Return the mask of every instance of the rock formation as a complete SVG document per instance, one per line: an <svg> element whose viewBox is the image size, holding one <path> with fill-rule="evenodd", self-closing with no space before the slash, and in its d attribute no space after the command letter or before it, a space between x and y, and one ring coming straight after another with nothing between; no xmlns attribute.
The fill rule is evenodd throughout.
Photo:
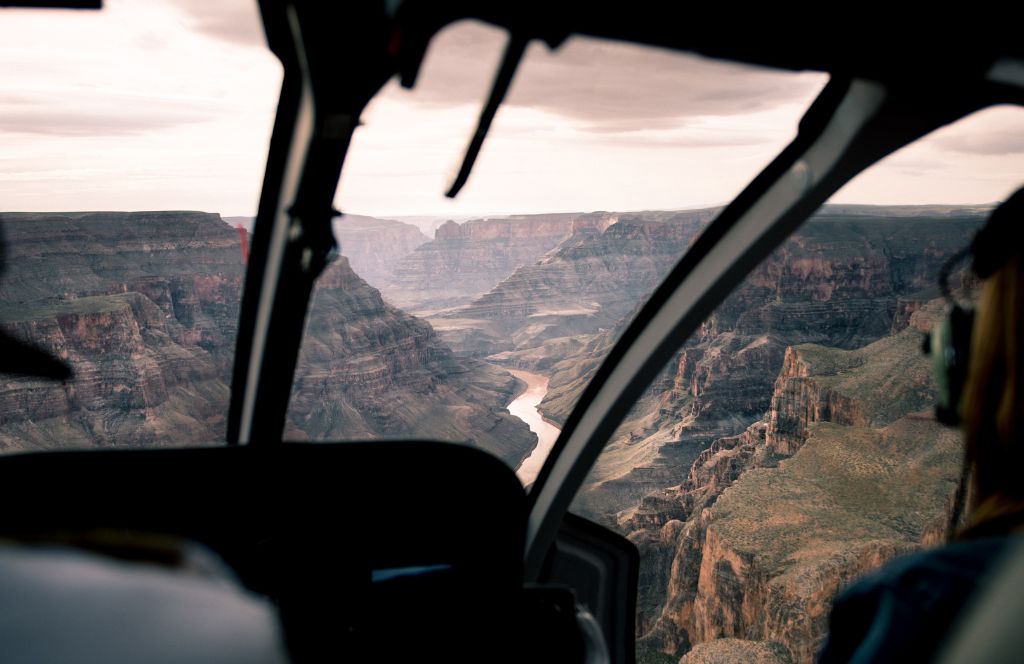
<svg viewBox="0 0 1024 664"><path fill-rule="evenodd" d="M785 648L775 642L749 641L731 638L723 638L697 645L680 660L678 664L732 664L738 662L742 662L746 664L791 664L792 660Z"/></svg>
<svg viewBox="0 0 1024 664"><path fill-rule="evenodd" d="M645 553L647 590L640 615L645 644L679 656L694 645L725 638L761 642L773 648L782 647L793 662L812 662L824 639L831 600L840 588L894 556L939 541L947 521L959 468L960 440L955 431L938 425L929 413L933 398L929 364L919 352L921 333L943 304L939 301L912 315L910 328L853 351L805 345L788 348L767 415L738 436L717 440L695 460L684 482L647 497L623 525ZM739 655L713 661L738 662L750 661Z"/></svg>
<svg viewBox="0 0 1024 664"><path fill-rule="evenodd" d="M601 329L613 327L655 288L714 214L715 209L683 212L620 214L613 223L602 230L600 225L577 223L571 236L549 255L535 263L525 265L469 304L431 318L431 322L456 351L478 355L534 348L554 338L598 333Z"/></svg>
<svg viewBox="0 0 1024 664"><path fill-rule="evenodd" d="M596 227L612 222L609 215L547 214L469 220L461 224L449 221L437 228L433 241L424 244L398 262L391 279L380 285L387 300L408 311L420 312L462 304L487 291L521 266L532 264L572 234L574 225L590 225Z"/></svg>
<svg viewBox="0 0 1024 664"><path fill-rule="evenodd" d="M378 292L353 272L344 256L325 270L315 290L299 361L289 413L288 437L324 440L409 437L473 443L491 451L515 468L537 442L525 423L509 415L505 407L514 397L518 383L511 374L475 360L457 358L438 338L430 325L386 303Z"/></svg>
<svg viewBox="0 0 1024 664"><path fill-rule="evenodd" d="M105 445L215 443L223 440L244 267L237 232L214 214L188 212L89 213L8 213L0 215L0 226L5 236L4 270L0 275L0 324L11 333L51 350L71 363L77 375L66 385L22 377L0 378L0 447L5 450ZM378 292L355 274L343 257L323 275L316 293L288 431L297 437L384 437L398 435L441 438L484 445L514 465L531 450L536 438L521 421L512 419L503 408L515 390L515 378L495 368L454 358L427 324L384 304Z"/></svg>
<svg viewBox="0 0 1024 664"><path fill-rule="evenodd" d="M781 371L787 346L812 343L841 348L858 348L906 325L912 312L921 306L945 258L966 245L983 217L973 214L937 217L888 217L886 208L873 208L876 215L836 216L827 207L778 249L710 317L678 353L640 401L602 455L575 506L584 513L612 525L634 508L647 493L678 484L699 454L716 439L740 434L770 406L773 379ZM553 422L563 420L625 324L620 324L553 366L548 395L539 407Z"/></svg>
<svg viewBox="0 0 1024 664"><path fill-rule="evenodd" d="M430 240L414 226L397 221L358 215L345 214L333 222L333 230L340 247L340 253L348 258L352 269L367 282L378 288L392 278L396 267L402 259Z"/></svg>
<svg viewBox="0 0 1024 664"><path fill-rule="evenodd" d="M0 442L4 449L54 448L101 444L150 444L169 441L208 442L223 440L229 390L226 378L230 370L237 323L238 299L244 270L237 233L214 215L194 212L96 213L0 214L4 240L4 268L0 276L0 320L7 331L48 348L72 363L76 377L67 385L33 379L4 376L0 385L3 417Z"/></svg>

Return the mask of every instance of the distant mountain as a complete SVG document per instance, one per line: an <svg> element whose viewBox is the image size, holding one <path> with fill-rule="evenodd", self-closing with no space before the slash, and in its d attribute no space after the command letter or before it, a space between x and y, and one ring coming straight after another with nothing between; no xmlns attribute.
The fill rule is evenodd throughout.
<svg viewBox="0 0 1024 664"><path fill-rule="evenodd" d="M221 219L230 226L234 228L241 226L251 233L255 222L255 218L246 216L225 216Z"/></svg>
<svg viewBox="0 0 1024 664"><path fill-rule="evenodd" d="M333 221L332 226L334 234L343 255L348 257L352 268L367 281L377 286L391 277L398 260L430 240L413 225L393 220L359 215L345 214ZM233 228L242 227L252 232L255 220L251 217L222 217L225 222Z"/></svg>
<svg viewBox="0 0 1024 664"><path fill-rule="evenodd" d="M460 224L449 220L436 229L433 240L420 246L396 263L392 277L380 286L389 301L410 311L419 312L462 304L487 291L522 266L532 264L572 234L574 223L588 215L570 214L530 215L470 220ZM593 223L601 223L595 216Z"/></svg>
<svg viewBox="0 0 1024 664"><path fill-rule="evenodd" d="M429 238L412 225L397 221L358 215L346 214L334 220L333 227L335 237L339 244L342 255L348 257L352 269L364 279L378 288L392 278L396 267L402 258L413 252L420 246L429 242Z"/></svg>
<svg viewBox="0 0 1024 664"><path fill-rule="evenodd" d="M822 212L838 217L849 216L863 216L897 218L930 218L953 217L968 215L987 215L996 207L997 203L990 204L954 205L930 204L926 205L876 205L854 204L831 204L823 207Z"/></svg>
<svg viewBox="0 0 1024 664"><path fill-rule="evenodd" d="M494 287L465 305L431 317L432 324L457 351L477 355L534 348L550 339L596 333L602 328L611 328L626 314L636 308L662 280L717 211L710 209L672 213L645 213L641 216L611 213L595 213L577 219L571 234L547 255L534 262L522 265Z"/></svg>
<svg viewBox="0 0 1024 664"><path fill-rule="evenodd" d="M482 215L403 215L398 216L390 215L387 218L416 226L421 232L429 238L432 238L436 229L448 221L452 221L460 224L475 218L481 218Z"/></svg>

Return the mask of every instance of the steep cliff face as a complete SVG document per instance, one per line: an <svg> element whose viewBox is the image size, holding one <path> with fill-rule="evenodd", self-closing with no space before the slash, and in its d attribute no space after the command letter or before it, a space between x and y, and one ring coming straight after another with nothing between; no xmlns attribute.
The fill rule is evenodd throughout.
<svg viewBox="0 0 1024 664"><path fill-rule="evenodd" d="M787 349L767 416L738 436L716 440L693 464L683 484L648 497L623 524L641 548L652 553L641 623L647 645L678 655L698 644L729 637L783 647L793 662L811 662L824 639L828 612L834 595L843 586L897 554L934 542L947 517L958 472L960 445L956 432L935 423L928 410L933 399L928 362L919 352L920 331L942 306L937 301L913 316L911 328L854 351L805 345ZM718 661L748 661L740 657Z"/></svg>
<svg viewBox="0 0 1024 664"><path fill-rule="evenodd" d="M386 303L378 292L353 272L344 256L324 272L315 290L293 390L287 433L290 437L329 440L350 438L415 437L473 443L491 451L515 468L537 442L525 423L509 415L505 407L514 396L518 384L512 375L477 361L457 358L440 340L428 324Z"/></svg>
<svg viewBox="0 0 1024 664"><path fill-rule="evenodd" d="M4 417L0 443L8 450L105 444L150 444L173 441L214 442L223 439L229 389L227 383L236 331L239 292L244 269L237 232L213 215L195 212L96 213L4 213L0 217L5 243L4 270L0 277L0 321L9 332L49 348L69 361L76 370L75 380L66 386L27 378L5 377L0 388Z"/></svg>
<svg viewBox="0 0 1024 664"><path fill-rule="evenodd" d="M352 269L369 283L378 288L392 278L396 267L402 259L430 240L415 226L397 221L350 214L345 214L333 223L334 234L340 246L340 253L348 258Z"/></svg>
<svg viewBox="0 0 1024 664"><path fill-rule="evenodd" d="M189 338L185 330L150 299L138 293L85 297L63 303L21 310L0 306L0 320L7 331L50 349L75 367L75 380L68 385L30 378L4 377L0 386L0 450L9 451L107 445L147 445L170 442L216 442L224 438L224 417L229 394L221 361Z"/></svg>
<svg viewBox="0 0 1024 664"><path fill-rule="evenodd" d="M654 289L713 215L713 209L676 213L620 214L615 222L603 230L598 226L577 224L573 234L553 252L536 263L525 265L469 304L431 319L434 325L457 351L484 355L496 352L534 348L554 338L596 333L614 326ZM465 330L483 330L483 337L472 337Z"/></svg>
<svg viewBox="0 0 1024 664"><path fill-rule="evenodd" d="M774 377L780 373L789 346L812 343L841 348L857 348L909 325L910 316L919 309L945 258L966 245L982 218L976 215L900 218L887 217L887 208L873 208L878 215L837 216L826 208L766 260L709 318L668 365L647 398L638 403L596 465L575 507L586 514L612 525L628 516L646 493L678 484L702 450L717 438L739 435L769 408ZM565 416L601 361L581 351L555 365L548 396L540 407L553 421ZM592 342L589 349L609 349L621 326L605 333L606 340ZM778 412L780 431L786 430L788 420L799 421L801 413ZM823 402L812 407L829 411L845 404ZM788 453L784 433L779 433L779 453Z"/></svg>
<svg viewBox="0 0 1024 664"><path fill-rule="evenodd" d="M603 223L601 215L549 214L471 220L460 224L449 221L437 228L433 241L425 243L399 261L390 278L381 283L381 290L389 301L408 311L424 311L462 304L487 291L522 265L532 264L572 234L574 224L599 225Z"/></svg>

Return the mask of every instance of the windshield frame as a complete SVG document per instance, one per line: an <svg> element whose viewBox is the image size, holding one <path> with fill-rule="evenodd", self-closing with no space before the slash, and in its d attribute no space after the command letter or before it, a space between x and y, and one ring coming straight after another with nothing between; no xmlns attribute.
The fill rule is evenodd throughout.
<svg viewBox="0 0 1024 664"><path fill-rule="evenodd" d="M462 18L479 18L520 33L528 24L530 37L542 35L553 46L573 32L659 45L762 64L797 68L792 61L780 62L780 51L766 44L762 52L743 50L733 40L711 50L687 41L686 35L668 43L652 23L649 35L609 22L586 23L574 31L508 7L488 11L405 3L397 16L366 9L344 19L351 38L344 55L358 54L361 60L380 58L363 68L324 69L319 68L338 35L326 28L341 11L267 0L261 4L270 47L284 64L285 76L243 300L229 421L229 443L280 444L311 288L331 249L330 220L335 214L331 206L348 143L367 102L394 73L411 87L430 38L443 26ZM952 72L943 86L932 77L916 83L895 71L891 77L834 76L807 113L793 142L718 216L674 268L611 351L566 422L532 490L527 550L527 579L536 578L569 503L616 426L671 353L763 258L844 184L876 161L939 127L992 104L1024 102L1020 87L979 79L974 67ZM806 57L817 68L832 72L849 64L843 55L827 47ZM875 59L866 57L862 67L877 74ZM422 21L416 32L399 19ZM988 62L994 57L988 51L971 57Z"/></svg>

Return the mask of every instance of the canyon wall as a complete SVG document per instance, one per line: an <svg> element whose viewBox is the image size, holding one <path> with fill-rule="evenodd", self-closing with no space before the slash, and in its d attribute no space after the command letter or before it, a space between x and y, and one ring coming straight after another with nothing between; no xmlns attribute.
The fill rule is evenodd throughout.
<svg viewBox="0 0 1024 664"><path fill-rule="evenodd" d="M487 292L466 305L430 318L432 324L457 352L483 356L495 353L533 349L553 339L597 333L614 326L656 287L717 210L698 210L678 213L621 213L606 227L577 224L572 235L541 260L521 267Z"/></svg>
<svg viewBox="0 0 1024 664"><path fill-rule="evenodd" d="M940 541L948 518L958 475L961 450L958 433L935 422L930 411L934 396L928 360L920 352L920 337L945 305L937 300L913 314L909 328L853 351L804 344L787 349L766 416L737 436L719 439L700 454L682 483L648 496L621 525L643 551L645 592L640 614L643 646L678 656L703 643L686 662L701 661L715 651L719 662L747 662L740 654L752 648L773 649L779 662L812 662L825 637L831 600L841 588L894 556Z"/></svg>
<svg viewBox="0 0 1024 664"><path fill-rule="evenodd" d="M431 240L416 227L402 222L359 215L345 214L334 221L333 230L342 255L348 258L351 268L361 277L373 286L378 287L392 278L395 269L401 259Z"/></svg>
<svg viewBox="0 0 1024 664"><path fill-rule="evenodd" d="M726 299L683 346L633 410L598 461L575 505L580 512L614 526L651 491L678 484L699 454L716 439L740 434L769 408L774 377L781 371L788 346L811 343L840 348L857 348L905 327L913 313L933 295L937 272L947 257L966 245L983 217L971 214L936 217L887 217L887 208L874 208L876 215L836 216L827 208L798 231L756 269L735 292ZM624 325L620 324L553 366L549 391L540 408L551 420L562 422Z"/></svg>
<svg viewBox="0 0 1024 664"><path fill-rule="evenodd" d="M65 358L74 368L75 378L64 384L8 375L0 378L0 446L5 450L91 446L215 443L223 440L244 267L238 233L214 214L192 212L4 213L0 217L4 237L4 269L0 276L0 322L5 330ZM479 443L515 465L535 445L535 435L503 409L515 389L515 379L507 373L479 363L455 359L426 324L390 306L342 258L328 269L316 288L295 397L288 434L300 438L370 438L403 435Z"/></svg>
<svg viewBox="0 0 1024 664"><path fill-rule="evenodd" d="M443 308L462 304L487 291L521 266L534 263L572 234L574 226L587 225L597 227L611 222L607 214L562 214L530 215L470 220L460 224L450 220L437 228L433 240L420 246L397 263L390 278L381 283L380 288L389 301L406 310L414 312Z"/></svg>
<svg viewBox="0 0 1024 664"><path fill-rule="evenodd" d="M314 292L296 373L286 432L289 438L323 440L351 438L410 438L437 439L481 445L515 468L537 442L527 425L507 412L505 406L513 399L519 385L510 373L475 360L458 358L438 338L430 325L386 303L379 292L354 273L344 256L326 269Z"/></svg>
<svg viewBox="0 0 1024 664"><path fill-rule="evenodd" d="M574 505L574 510L630 535L642 549L639 626L646 647L678 657L698 642L707 644L686 661L747 661L742 658L722 659L723 653L783 653L777 661L809 661L823 634L823 620L835 589L895 553L941 540L950 468L955 466L956 442L947 432L913 414L931 404L931 385L919 349L921 332L940 306L935 301L937 271L949 256L967 244L983 219L983 210L887 208L856 205L854 210L825 208L752 273L683 346L638 401L597 462ZM926 468L925 485L905 484L920 491L921 503L903 503L888 513L872 512L860 531L842 534L857 553L839 562L796 541L804 526L793 525L789 545L808 561L809 568L778 586L795 593L786 583L804 583L810 595L775 595L775 586L744 595L762 581L738 572L755 564L742 558L784 534L781 530L742 549L728 567L702 554L708 541L705 518L723 491L751 471L830 469L826 460L814 456L850 442L879 455L894 447L891 467L864 480L881 482ZM537 334L512 350L490 356L504 364L545 368L551 386L540 408L554 422L562 422L634 314L635 308L604 329L573 337L575 344ZM733 573L741 607L713 599L713 591L698 602L697 584L702 574L709 589ZM789 500L772 492L780 480L770 478L744 495L754 503ZM788 557L760 561L752 568L767 579L793 563ZM547 300L545 288L519 288L518 301ZM796 516L812 528L826 528L827 513ZM776 623L755 625L747 618L770 611L773 602ZM917 510L899 529L884 530L906 510ZM812 432L821 444L818 452L800 451ZM916 458L898 443L917 444L928 458ZM720 542L724 528L712 532L712 547L734 547ZM870 352L842 355L871 343ZM806 622L809 627L793 628L787 621ZM710 639L735 636L720 646ZM874 532L884 544L867 542ZM890 343L903 350L889 353Z"/></svg>
<svg viewBox="0 0 1024 664"><path fill-rule="evenodd" d="M4 268L0 276L0 322L8 332L49 349L69 362L77 374L68 384L5 375L0 383L0 443L4 450L160 443L172 440L207 442L223 440L229 391L227 383L237 328L238 297L244 272L238 234L215 215L195 212L0 214L0 228L4 236Z"/></svg>

